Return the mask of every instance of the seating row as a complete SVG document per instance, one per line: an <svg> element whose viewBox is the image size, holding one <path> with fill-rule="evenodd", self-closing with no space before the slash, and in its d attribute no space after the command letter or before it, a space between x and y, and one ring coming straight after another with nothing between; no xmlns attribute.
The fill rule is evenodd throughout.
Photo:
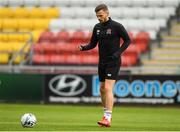
<svg viewBox="0 0 180 132"><path fill-rule="evenodd" d="M0 19L0 30L3 31L25 31L40 30L48 30L50 21L50 19Z"/></svg>
<svg viewBox="0 0 180 132"><path fill-rule="evenodd" d="M138 32L142 31L149 32L151 38L154 39L156 38L156 34L159 29L162 28L166 27L166 19L116 19L118 20L114 19L117 21L123 24L126 29L130 32ZM77 30L92 31L93 28L96 23L98 23L99 22L95 19L52 19L49 26L50 31L54 32L58 32L62 30L69 30L69 31L73 30Z"/></svg>
<svg viewBox="0 0 180 132"><path fill-rule="evenodd" d="M32 58L32 61L34 65L97 65L98 63L98 56L94 55L62 55L52 54L48 55L38 54L34 54ZM122 66L131 66L137 64L138 58L136 56L130 55L123 55L122 58Z"/></svg>
<svg viewBox="0 0 180 132"><path fill-rule="evenodd" d="M22 33L17 34L19 33L10 34L12 33L7 34L5 33L1 33L0 36L0 43L5 42L5 43L10 42L24 42L24 43L30 40L31 38L31 34L27 33L26 34Z"/></svg>
<svg viewBox="0 0 180 132"><path fill-rule="evenodd" d="M53 7L45 8L34 7L32 8L25 7L11 8L7 7L4 7L0 8L0 18L60 18L58 17L65 18L95 18L95 16L94 7L65 7L57 8ZM152 7L148 8L142 7L117 7L113 8L110 8L110 14L114 19L119 18L149 18L153 19L160 18L170 18L168 17L175 14L175 8L171 7L163 7L165 8L159 7Z"/></svg>
<svg viewBox="0 0 180 132"><path fill-rule="evenodd" d="M68 42L75 43L87 43L89 42L92 35L92 33L90 32L86 32L78 30L79 31L68 32L70 31L62 31L55 33L47 31L44 32L40 35L38 43L39 42L48 42L52 43L61 42L65 42L70 43ZM148 44L150 40L150 37L148 33L146 32L139 32L136 34L135 34L132 32L128 32L128 33L130 37L132 42L135 43L143 43Z"/></svg>
<svg viewBox="0 0 180 132"><path fill-rule="evenodd" d="M1 7L0 10L0 18L58 18L60 16L59 11L61 9L53 7L43 8L35 7L31 8L25 7L19 7L15 8L9 7Z"/></svg>
<svg viewBox="0 0 180 132"><path fill-rule="evenodd" d="M104 3L108 4L108 5L113 7L120 6L158 6L172 6L176 7L178 5L179 1L180 0L171 0L171 2L168 1L170 0L1 0L0 2L0 6L96 6L97 4Z"/></svg>
<svg viewBox="0 0 180 132"><path fill-rule="evenodd" d="M126 19L127 18L147 18L156 19L163 18L167 19L170 16L175 14L175 8L173 7L112 7L114 8L109 8L110 12L110 16L115 19L122 18ZM94 7L61 7L59 10L60 17L63 18L91 18L89 19L95 18L95 16Z"/></svg>

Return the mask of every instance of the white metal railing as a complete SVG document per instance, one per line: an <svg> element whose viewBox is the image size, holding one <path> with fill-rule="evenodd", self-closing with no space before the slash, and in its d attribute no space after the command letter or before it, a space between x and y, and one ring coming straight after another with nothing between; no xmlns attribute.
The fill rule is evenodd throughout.
<svg viewBox="0 0 180 132"><path fill-rule="evenodd" d="M21 65L25 63L27 63L25 62L32 60L30 59L32 55L31 49L30 52L27 53L25 50L28 46L31 47L33 40L33 36L31 32L0 32L0 34L8 34L6 35L11 34L23 34L21 35L27 34L31 37L28 38L30 39L26 41L28 42L25 42L22 48L18 51L14 53L12 50L12 56L8 61L8 66L11 67L16 59L19 55L22 56L22 55L26 55L26 59L22 60L21 59L19 65ZM5 50L3 53L6 52Z"/></svg>
<svg viewBox="0 0 180 132"><path fill-rule="evenodd" d="M31 49L30 52L26 53L25 49L29 46L30 47L31 47L33 40L32 41L33 38L32 33L28 32L14 32L17 34L27 34L31 37L30 38L27 42L26 41L23 47L17 52L14 54L13 55L11 59L9 61L9 65L12 66L14 61L15 61L16 58L20 55L27 55L26 58L27 59L21 60L20 61L19 65L20 63L20 65L27 62L28 60L29 62L32 55Z"/></svg>
<svg viewBox="0 0 180 132"><path fill-rule="evenodd" d="M58 74L62 73L75 74L97 74L97 66L40 66L22 65L12 65L11 67L3 65L0 65L0 72L20 73L26 73L43 74ZM180 75L180 67L163 67L159 68L155 66L153 67L148 67L141 66L137 67L121 67L120 70L120 74L144 74L152 74L169 75Z"/></svg>

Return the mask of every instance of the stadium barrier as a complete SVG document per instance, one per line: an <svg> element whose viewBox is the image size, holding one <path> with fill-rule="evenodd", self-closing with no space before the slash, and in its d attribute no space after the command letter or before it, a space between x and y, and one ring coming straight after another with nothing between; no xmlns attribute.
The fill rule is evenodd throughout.
<svg viewBox="0 0 180 132"><path fill-rule="evenodd" d="M123 75L119 77L119 78L114 87L115 103L123 103L154 104L180 104L180 83L179 76L175 76L147 75ZM64 74L59 75L45 75L45 102L48 103L101 103L100 95L99 90L99 81L97 75L80 75Z"/></svg>
<svg viewBox="0 0 180 132"><path fill-rule="evenodd" d="M27 102L60 103L87 103L96 104L101 102L100 97L98 76L94 74L85 75L79 74L42 74L38 75L34 74L0 74L0 101L11 102ZM179 75L121 75L116 83L115 88L114 86L115 103L120 104L176 104L180 105L180 84Z"/></svg>
<svg viewBox="0 0 180 132"><path fill-rule="evenodd" d="M43 91L42 93L43 83L43 75L27 74L13 74L1 73L0 76L0 101L3 102L38 102L42 101L43 97Z"/></svg>

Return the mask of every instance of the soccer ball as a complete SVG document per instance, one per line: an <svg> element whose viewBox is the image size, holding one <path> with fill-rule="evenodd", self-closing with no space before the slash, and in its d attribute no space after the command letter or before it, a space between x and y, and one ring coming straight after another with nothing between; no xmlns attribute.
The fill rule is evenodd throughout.
<svg viewBox="0 0 180 132"><path fill-rule="evenodd" d="M34 127L36 125L37 121L37 120L34 114L30 113L25 113L21 118L21 123L23 127Z"/></svg>

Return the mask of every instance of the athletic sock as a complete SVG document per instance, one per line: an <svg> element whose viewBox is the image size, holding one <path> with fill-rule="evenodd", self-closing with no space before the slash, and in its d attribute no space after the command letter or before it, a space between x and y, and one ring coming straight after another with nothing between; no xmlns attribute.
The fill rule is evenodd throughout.
<svg viewBox="0 0 180 132"><path fill-rule="evenodd" d="M112 111L106 110L105 114L105 118L110 122L111 122L112 115Z"/></svg>
<svg viewBox="0 0 180 132"><path fill-rule="evenodd" d="M108 109L107 108L103 108L104 114L104 118L106 116L106 112Z"/></svg>

